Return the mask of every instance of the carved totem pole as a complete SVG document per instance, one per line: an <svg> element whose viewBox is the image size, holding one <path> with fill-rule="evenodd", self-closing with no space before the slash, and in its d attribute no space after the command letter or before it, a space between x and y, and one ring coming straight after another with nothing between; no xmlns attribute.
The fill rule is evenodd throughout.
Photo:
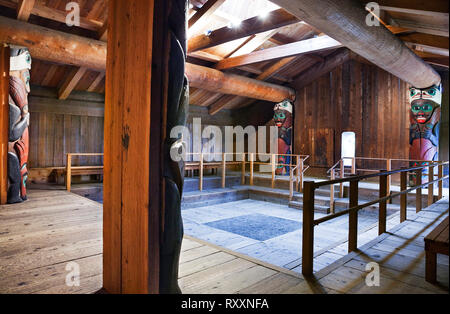
<svg viewBox="0 0 450 314"><path fill-rule="evenodd" d="M439 132L441 109L442 93L441 86L434 85L428 88L422 89L412 87L409 94L410 106L410 151L409 155L410 159L415 160L411 166L427 165L427 161L438 161ZM426 178L421 179L425 182ZM425 162L420 162L422 160Z"/></svg>
<svg viewBox="0 0 450 314"><path fill-rule="evenodd" d="M28 109L28 94L30 91L29 80L30 82L31 56L28 49L12 47L10 57L10 63L9 106L9 123L8 156L7 162L8 164L8 186L7 203L18 203L26 200L27 165L29 149L29 125L30 115Z"/></svg>
<svg viewBox="0 0 450 314"><path fill-rule="evenodd" d="M164 225L160 250L160 293L181 293L178 283L178 271L181 246L183 235L183 224L181 214L181 201L184 182L184 160L178 162L171 159L170 150L177 150L182 144L182 139L175 139L167 137L164 144L164 167L165 189ZM185 74L186 42L186 21L188 0L171 0L169 19L170 31L170 46L168 71L169 75L168 86L167 117L166 134L170 134L171 129L176 126L185 126L189 108L189 87L188 80Z"/></svg>
<svg viewBox="0 0 450 314"><path fill-rule="evenodd" d="M290 164L291 156L284 156L281 154L291 154L292 130L292 118L293 108L292 104L289 100L285 100L275 105L274 110L274 115L273 119L275 124L278 128L278 154L280 154L277 159L277 163L276 174L278 175L289 174L289 166L285 166Z"/></svg>

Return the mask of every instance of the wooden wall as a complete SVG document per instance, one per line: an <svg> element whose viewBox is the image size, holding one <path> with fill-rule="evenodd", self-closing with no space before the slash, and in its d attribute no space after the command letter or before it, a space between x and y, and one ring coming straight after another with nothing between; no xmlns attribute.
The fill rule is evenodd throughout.
<svg viewBox="0 0 450 314"><path fill-rule="evenodd" d="M66 153L91 153L103 152L103 125L104 99L102 95L93 93L74 92L69 99L62 101L57 99L55 90L32 86L29 98L30 118L30 135L29 168L41 168L65 166ZM73 164L88 165L102 164L102 157L81 157L74 159Z"/></svg>
<svg viewBox="0 0 450 314"><path fill-rule="evenodd" d="M408 85L396 77L373 65L358 62L354 60L350 60L298 91L298 95L295 107L294 138L294 151L298 154L311 154L311 162L314 166L329 168L341 158L341 134L345 131L352 131L356 133L356 156L396 158L408 158L409 152L409 107L407 95Z"/></svg>

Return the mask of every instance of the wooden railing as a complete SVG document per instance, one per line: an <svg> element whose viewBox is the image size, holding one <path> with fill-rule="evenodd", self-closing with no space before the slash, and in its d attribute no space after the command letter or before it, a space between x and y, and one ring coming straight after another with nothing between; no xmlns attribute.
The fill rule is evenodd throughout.
<svg viewBox="0 0 450 314"><path fill-rule="evenodd" d="M66 153L66 159L65 180L66 190L70 192L71 190L71 178L73 174L85 174L100 173L103 169L103 165L95 166L72 166L72 157L77 156L91 157L96 156L103 156L103 153Z"/></svg>
<svg viewBox="0 0 450 314"><path fill-rule="evenodd" d="M305 161L310 157L307 155L281 154L255 153L186 153L187 158L191 159L190 156L198 156L197 159L199 175L199 190L202 191L203 189L204 168L208 165L213 164L221 169L221 185L224 189L226 185L226 172L227 166L231 165L240 166L241 170L241 184L245 185L246 170L246 166L249 165L249 184L254 185L254 172L255 165L264 166L269 166L271 174L271 187L274 188L276 179L276 170L278 166L289 166L291 170L294 166L296 170L296 176L294 177L299 179L297 185L302 189L303 175L309 166L305 166ZM286 164L278 163L276 158L280 156L290 157L290 163ZM205 162L205 157L214 157L221 154L219 161ZM263 155L265 159L269 159L269 162L265 162L257 161L262 159ZM193 163L192 161L188 161L185 163Z"/></svg>
<svg viewBox="0 0 450 314"><path fill-rule="evenodd" d="M422 210L422 188L428 187L428 205L432 204L434 200L434 184L438 183L439 189L438 196L438 200L442 198L443 180L448 180L449 176L443 176L444 165L449 165L448 161L446 162L433 163L430 165L408 168L404 168L392 171L384 171L379 173L360 176L355 176L319 182L309 181L304 181L303 202L303 220L302 224L303 228L302 251L302 273L307 276L313 275L313 267L314 227L322 223L349 213L348 253L357 250L357 233L358 211L366 207L379 203L379 234L386 233L387 202L395 197L400 196L400 222L406 221L407 215L407 194L416 189L416 213ZM348 181L350 185L349 207L348 209L328 215L318 219L314 219L314 209L315 189L324 186L343 183ZM358 204L358 185L359 181L379 177L379 198L375 200L359 205ZM401 177L401 183L400 192L388 194L387 185L388 177L399 173ZM408 189L407 186L407 176L409 172L414 172L418 179L417 185ZM421 181L423 169L429 168L429 182L422 184ZM438 166L438 179L434 180L433 169Z"/></svg>
<svg viewBox="0 0 450 314"><path fill-rule="evenodd" d="M437 161L411 160L412 159L385 158L357 157L343 157L334 165L327 172L329 175L331 181L337 178L345 178L346 175L354 176L360 172L378 172L382 170L390 171L393 167L393 163L407 163L409 168L410 163L415 162L435 164L439 162ZM357 168L357 161L376 162L380 162L385 165L381 168ZM334 213L334 199L335 189L334 185L330 185L330 209L331 213ZM392 177L388 175L388 179L386 188L389 196L391 192L392 181ZM344 185L342 181L339 185L339 197L342 198L344 197ZM346 167L351 170L346 172L345 160L351 160L351 165Z"/></svg>

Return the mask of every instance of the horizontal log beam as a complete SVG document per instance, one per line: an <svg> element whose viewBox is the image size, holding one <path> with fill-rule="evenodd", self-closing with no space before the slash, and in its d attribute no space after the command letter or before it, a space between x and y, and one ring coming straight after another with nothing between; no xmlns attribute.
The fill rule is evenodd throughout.
<svg viewBox="0 0 450 314"><path fill-rule="evenodd" d="M285 99L295 99L295 92L293 89L260 81L242 76L226 73L213 69L192 64L186 63L186 74L190 82L190 86L207 90L219 93L241 96L275 102L281 101Z"/></svg>
<svg viewBox="0 0 450 314"><path fill-rule="evenodd" d="M272 0L272 2L282 7L300 19L317 28L374 64L418 88L425 88L440 83L441 79L439 75L432 67L417 56L399 39L384 26L374 27L370 26L365 22L368 14L363 5L356 1L326 0Z"/></svg>
<svg viewBox="0 0 450 314"><path fill-rule="evenodd" d="M262 19L258 16L242 21L239 28L230 28L226 26L213 31L208 35L203 34L191 38L188 42L188 52L193 52L222 44L228 42L256 34L275 29L299 22L297 18L284 10L283 8L270 12L266 18Z"/></svg>
<svg viewBox="0 0 450 314"><path fill-rule="evenodd" d="M278 59L321 51L325 50L338 48L343 45L329 36L320 36L320 37L304 40L280 46L257 51L244 55L225 59L216 64L216 69L220 70L232 68L255 63Z"/></svg>
<svg viewBox="0 0 450 314"><path fill-rule="evenodd" d="M57 31L0 16L0 42L28 47L33 58L61 64L66 64L93 69L99 71L105 71L107 48L106 43L99 41ZM224 73L210 68L191 64L186 64L186 74L189 78L191 86L216 92L276 102L288 98L294 98L295 92L290 88L258 81L246 77Z"/></svg>

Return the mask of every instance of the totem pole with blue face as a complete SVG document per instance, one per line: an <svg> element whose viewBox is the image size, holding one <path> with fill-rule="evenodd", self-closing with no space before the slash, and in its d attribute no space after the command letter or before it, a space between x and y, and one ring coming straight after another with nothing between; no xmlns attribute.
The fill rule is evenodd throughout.
<svg viewBox="0 0 450 314"><path fill-rule="evenodd" d="M292 130L293 108L292 104L289 100L285 100L275 105L274 110L274 115L273 120L278 129L278 153L276 173L278 175L282 175L289 174L289 165L291 160L291 156L286 156L291 154Z"/></svg>
<svg viewBox="0 0 450 314"><path fill-rule="evenodd" d="M19 203L27 200L26 187L26 183L28 175L27 166L29 150L29 126L30 116L28 108L28 94L30 90L29 80L30 82L31 56L27 48L12 47L10 55L9 90L9 128L8 151L7 165L8 171L8 186L7 203Z"/></svg>
<svg viewBox="0 0 450 314"><path fill-rule="evenodd" d="M409 157L412 161L412 166L428 165L430 161L438 161L439 132L441 112L442 90L442 86L434 85L428 88L422 89L411 87L409 93L409 97L411 109L410 112L410 150ZM423 177L421 182L426 182L427 177Z"/></svg>

